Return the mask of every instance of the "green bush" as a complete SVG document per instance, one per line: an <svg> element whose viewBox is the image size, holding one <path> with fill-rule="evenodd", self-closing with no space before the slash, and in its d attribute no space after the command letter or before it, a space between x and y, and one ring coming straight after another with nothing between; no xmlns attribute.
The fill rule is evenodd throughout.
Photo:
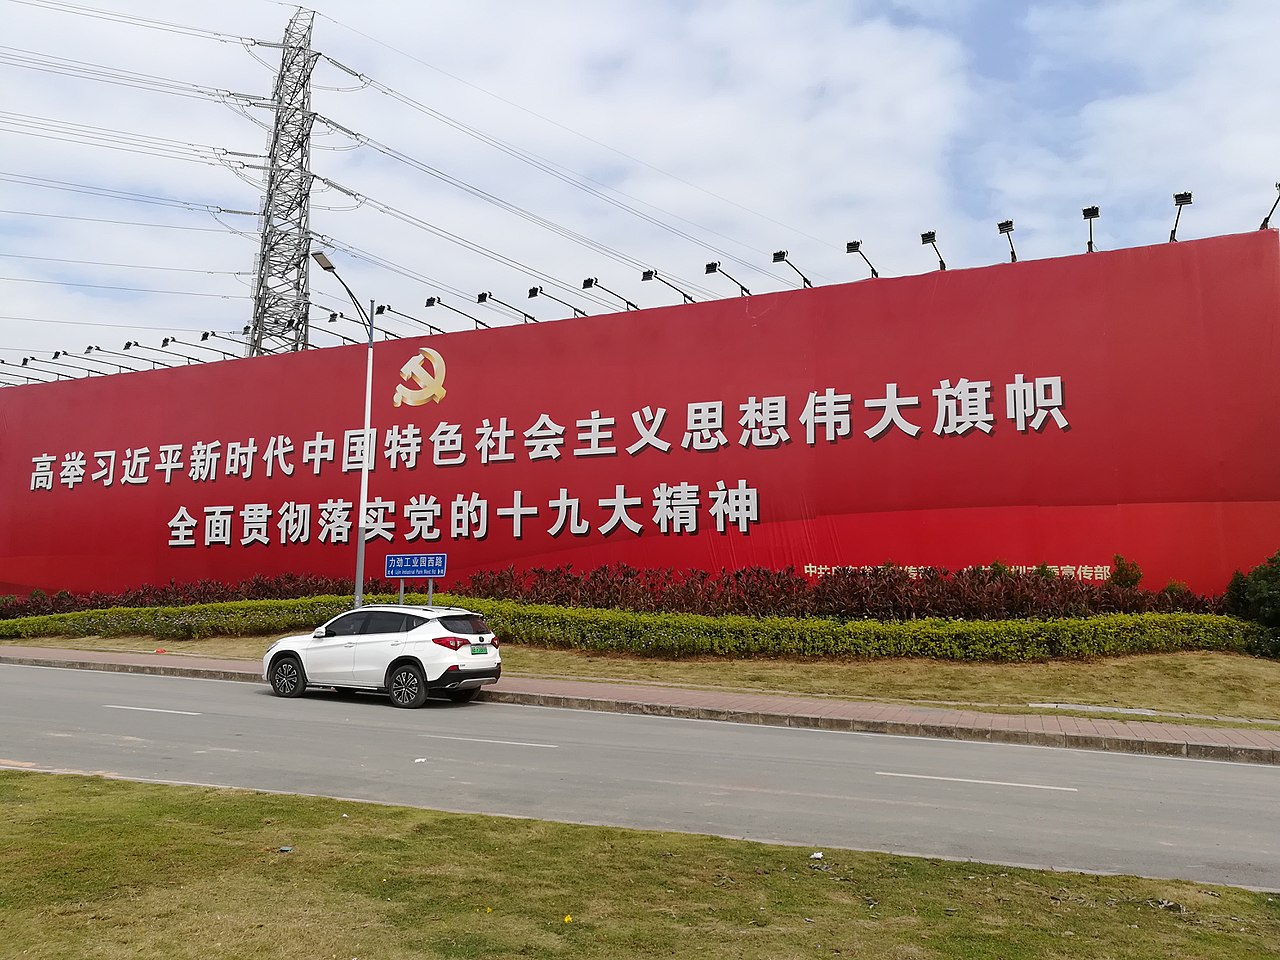
<svg viewBox="0 0 1280 960"><path fill-rule="evenodd" d="M471 599L437 595L437 603L464 605L484 615L502 640L532 646L624 653L662 659L698 657L755 658L845 657L850 658L908 657L958 661L1020 662L1183 650L1220 650L1273 656L1278 652L1269 629L1232 617L1197 614L1118 614L1072 619L985 621L926 619L914 621L835 620L629 612L526 604L514 601ZM241 601L183 607L117 608L0 621L0 638L29 639L74 636L150 635L159 640L175 641L217 636L254 636L307 631L350 607L347 597L319 597L294 600ZM371 602L393 598L370 596Z"/></svg>
<svg viewBox="0 0 1280 960"><path fill-rule="evenodd" d="M1258 623L1275 631L1280 631L1280 554L1279 552L1245 574L1238 571L1233 575L1225 596L1226 609L1232 614Z"/></svg>
<svg viewBox="0 0 1280 960"><path fill-rule="evenodd" d="M1121 588L1130 589L1136 589L1141 582L1143 575L1141 568L1137 562L1128 560L1118 553L1113 556L1113 569L1110 580L1111 585Z"/></svg>
<svg viewBox="0 0 1280 960"><path fill-rule="evenodd" d="M64 636L109 636L147 635L162 640L181 640L223 636L257 636L283 632L308 630L350 607L350 599L343 597L315 597L292 600L238 601L177 607L123 607L18 618L0 622L0 639L27 639Z"/></svg>
<svg viewBox="0 0 1280 960"><path fill-rule="evenodd" d="M1219 650L1265 655L1274 654L1269 634L1255 625L1231 617L1189 614L1118 614L1076 619L989 621L926 620L898 622L697 616L676 614L645 614L522 605L507 601L467 601L486 617L498 635L510 641L528 645L626 653L668 659L703 656L779 658L784 657L835 656L856 658L907 657L965 661L1013 662L1186 650Z"/></svg>

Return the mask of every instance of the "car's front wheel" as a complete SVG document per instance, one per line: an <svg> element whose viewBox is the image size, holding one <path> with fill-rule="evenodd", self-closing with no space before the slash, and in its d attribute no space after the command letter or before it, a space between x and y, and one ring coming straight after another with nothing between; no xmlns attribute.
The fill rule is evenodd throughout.
<svg viewBox="0 0 1280 960"><path fill-rule="evenodd" d="M274 694L281 697L292 698L301 696L306 690L306 681L300 661L292 655L281 656L273 665L270 676L272 689Z"/></svg>
<svg viewBox="0 0 1280 960"><path fill-rule="evenodd" d="M427 688L422 669L415 664L408 663L397 666L391 671L388 682L388 691L393 705L402 708L415 708L421 706L427 698Z"/></svg>
<svg viewBox="0 0 1280 960"><path fill-rule="evenodd" d="M478 695L480 691L479 687L465 689L446 691L446 698L453 702L463 704L473 701Z"/></svg>

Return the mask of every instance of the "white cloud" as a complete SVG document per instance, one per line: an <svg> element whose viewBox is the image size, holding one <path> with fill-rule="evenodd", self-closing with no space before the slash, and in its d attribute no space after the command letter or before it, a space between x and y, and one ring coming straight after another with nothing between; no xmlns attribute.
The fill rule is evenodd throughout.
<svg viewBox="0 0 1280 960"><path fill-rule="evenodd" d="M416 6L372 0L362 4L318 3L314 48L431 108L627 195L621 199L693 238L656 227L372 90L334 92L357 82L322 60L315 71L315 111L667 274L727 295L732 285L701 273L709 258L735 264L753 289L776 289L796 281L770 264L769 251L785 247L813 279L829 282L864 276L863 265L843 254L844 240L859 238L885 276L932 269L932 253L920 250L919 231L933 228L951 266L975 265L1004 258L994 221L1014 216L1023 257L1075 253L1082 245L1081 205L1102 204L1101 239L1111 246L1158 241L1168 228L1173 190L1197 192L1182 228L1186 237L1255 227L1268 203L1277 143L1268 100L1280 69L1267 48L1280 14L1269 2L1044 4L1019 21L990 5L826 0L631 4L477 0ZM252 278L55 264L12 254L251 273L257 245L233 234L157 229L0 213L0 276L247 296ZM315 172L563 280L573 289L588 274L643 304L678 299L622 265L366 149L318 130L311 163ZM273 50L155 31L8 2L6 45L260 96L270 91ZM358 293L420 316L427 293L489 291L520 304L530 278L368 208L353 210L343 195L317 191L313 229L439 280L435 287L354 261L342 269ZM223 105L0 65L8 112L259 153L267 134ZM65 326L72 321L231 330L248 322L249 302L3 281L4 315L61 322L0 321L0 357L134 336L135 332ZM24 136L0 128L0 171L256 211L261 190L224 169ZM0 210L217 227L211 215L0 181ZM148 0L97 0L114 11L276 41L292 9L277 3L232 0L216 7L184 8ZM981 40L1025 45L1001 70L979 76L973 13L984 11ZM345 309L342 291L327 278L313 277L319 309Z"/></svg>

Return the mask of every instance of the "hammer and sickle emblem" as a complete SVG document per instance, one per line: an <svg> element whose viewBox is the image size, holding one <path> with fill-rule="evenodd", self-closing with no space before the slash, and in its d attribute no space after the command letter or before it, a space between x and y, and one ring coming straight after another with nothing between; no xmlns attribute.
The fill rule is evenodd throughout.
<svg viewBox="0 0 1280 960"><path fill-rule="evenodd" d="M397 385L393 401L395 408L405 404L412 406L423 405L431 401L440 402L447 393L443 385L445 377L445 363L440 353L428 347L422 347L400 370L401 380L412 381L419 389L414 389L403 384ZM424 361L431 364L431 373L424 366Z"/></svg>

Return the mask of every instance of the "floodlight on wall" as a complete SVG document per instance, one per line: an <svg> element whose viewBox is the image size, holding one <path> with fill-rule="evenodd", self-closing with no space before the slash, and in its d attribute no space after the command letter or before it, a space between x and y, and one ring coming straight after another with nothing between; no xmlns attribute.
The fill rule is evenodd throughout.
<svg viewBox="0 0 1280 960"><path fill-rule="evenodd" d="M921 243L932 247L936 256L938 257L938 270L945 271L947 266L938 249L936 243L936 231L928 231L921 234Z"/></svg>
<svg viewBox="0 0 1280 960"><path fill-rule="evenodd" d="M206 358L191 356L178 351L169 349L169 345L173 343L182 343L175 338L170 337L162 338L162 345L161 350L185 359L189 362L205 362Z"/></svg>
<svg viewBox="0 0 1280 960"><path fill-rule="evenodd" d="M647 269L642 272L640 281L644 282L655 280L665 285L681 295L685 303L692 303L696 302L693 297L671 283L663 277L654 269Z"/></svg>
<svg viewBox="0 0 1280 960"><path fill-rule="evenodd" d="M127 341L123 346L123 350L127 352L135 348L139 350L150 350L154 352L161 353L168 359L170 355L161 351L156 348L149 347L137 341ZM157 365L164 366L170 366L167 364L158 364L154 358L145 356L140 358L151 362L154 369Z"/></svg>
<svg viewBox="0 0 1280 960"><path fill-rule="evenodd" d="M193 343L181 340L176 337L166 338L171 342L180 343L192 348L205 350L219 354L222 358L234 358L234 355L215 347L205 345L209 337L208 333L202 333L199 343Z"/></svg>
<svg viewBox="0 0 1280 960"><path fill-rule="evenodd" d="M534 286L529 288L528 293L528 298L532 299L541 296L545 297L564 306L569 308L574 316L586 318L588 316L585 311L551 294L545 292L541 286Z"/></svg>
<svg viewBox="0 0 1280 960"><path fill-rule="evenodd" d="M739 281L722 269L720 261L715 261L706 263L704 270L704 274L709 275L719 273L738 286L741 296L750 296L752 292Z"/></svg>
<svg viewBox="0 0 1280 960"><path fill-rule="evenodd" d="M231 338L220 335L213 331L206 331L201 333L200 340L201 344L208 342L211 337L220 337L234 343L235 341ZM228 358L235 358L238 356L214 347L207 347L204 349L215 350L219 353Z"/></svg>
<svg viewBox="0 0 1280 960"><path fill-rule="evenodd" d="M325 332L348 344L359 345L361 342L348 337L343 334L333 330L325 330ZM346 320L350 320L344 314L336 312L330 312L327 318L327 323L336 323L339 319Z"/></svg>
<svg viewBox="0 0 1280 960"><path fill-rule="evenodd" d="M803 288L812 288L812 284L808 278L789 260L788 251L784 250L780 250L773 253L772 258L772 263L785 263L793 269L799 276L802 281Z"/></svg>
<svg viewBox="0 0 1280 960"><path fill-rule="evenodd" d="M29 373L41 373L47 376L51 375L56 379L60 379L59 374L54 374L50 371L38 370L34 368L21 369L20 365L6 362L4 359L0 359L0 367L13 368L0 371L0 378L11 378L3 381L8 385L17 385L17 381L24 383L37 383L50 382L37 377L28 376Z"/></svg>
<svg viewBox="0 0 1280 960"><path fill-rule="evenodd" d="M102 370L92 367L86 367L73 364L69 364L64 361L60 365L73 369L84 371L90 374L102 375ZM53 351L51 361L45 361L50 363L60 360L58 359L72 356L68 351ZM108 361L98 361L104 363Z"/></svg>
<svg viewBox="0 0 1280 960"><path fill-rule="evenodd" d="M879 278L878 272L862 249L862 243L859 239L846 242L846 254L859 254L867 265L871 272L871 278Z"/></svg>
<svg viewBox="0 0 1280 960"><path fill-rule="evenodd" d="M1278 205L1280 205L1280 182L1276 182L1275 186L1277 190L1277 197L1267 215L1263 220L1258 230L1265 230L1269 228L1269 222L1272 215L1274 215Z"/></svg>
<svg viewBox="0 0 1280 960"><path fill-rule="evenodd" d="M1012 234L1014 230L1014 224L1012 220L1007 220L998 223L997 226L998 231L1001 235L1005 235L1008 240L1011 256L1011 262L1016 263L1018 259L1012 238Z"/></svg>
<svg viewBox="0 0 1280 960"><path fill-rule="evenodd" d="M56 380L68 376L59 370L50 370L49 367L58 367L68 369L76 369L63 364L54 363L49 361L43 361L35 356L22 357L21 366L36 372L49 373L53 373Z"/></svg>
<svg viewBox="0 0 1280 960"><path fill-rule="evenodd" d="M89 345L84 352L87 355L93 353L101 353L121 359L139 359L114 351L106 350L97 345ZM138 372L138 368L126 367L132 372ZM145 361L148 358L140 358Z"/></svg>
<svg viewBox="0 0 1280 960"><path fill-rule="evenodd" d="M627 310L639 310L638 306L625 297L611 290L600 283L597 277L587 277L582 282L582 289L587 290L597 288L607 293L620 300L624 303Z"/></svg>
<svg viewBox="0 0 1280 960"><path fill-rule="evenodd" d="M537 318L526 312L518 309L494 296L491 292L486 291L478 294L476 302L480 304L488 304L491 302L499 305L521 316L524 323L534 323L538 322Z"/></svg>
<svg viewBox="0 0 1280 960"><path fill-rule="evenodd" d="M387 313L400 317L406 320L419 325L434 333L443 335L446 332L442 329L419 319L403 313L393 308L388 304L383 304L375 306L375 316Z"/></svg>
<svg viewBox="0 0 1280 960"><path fill-rule="evenodd" d="M458 314L470 320L475 324L477 329L482 328L491 329L490 325L487 324L477 318L458 309L444 302L437 296L432 296L425 299L424 306L428 308L439 306Z"/></svg>
<svg viewBox="0 0 1280 960"><path fill-rule="evenodd" d="M1176 235L1179 223L1182 208L1192 204L1192 193L1188 191L1186 192L1175 193L1173 197L1176 209L1175 222L1171 230L1169 238L1169 242L1176 242L1177 238Z"/></svg>
<svg viewBox="0 0 1280 960"><path fill-rule="evenodd" d="M51 376L56 380L61 378L61 374L51 371L30 367L25 360L20 364L11 364L0 358L0 365L15 368L11 371L6 371L9 376L19 378L26 383L39 382L49 382L36 377L27 376L29 374L39 373L47 376Z"/></svg>
<svg viewBox="0 0 1280 960"><path fill-rule="evenodd" d="M89 362L100 364L109 368L114 368L114 372L134 372L135 368L124 365L117 360L110 360L91 355L95 349L92 345L83 350L83 354L76 355ZM64 356L71 356L70 352L62 352Z"/></svg>
<svg viewBox="0 0 1280 960"><path fill-rule="evenodd" d="M1095 252L1093 233L1093 221L1100 217L1100 209L1097 205L1082 208L1082 217L1088 224L1088 242L1086 252L1091 253Z"/></svg>

